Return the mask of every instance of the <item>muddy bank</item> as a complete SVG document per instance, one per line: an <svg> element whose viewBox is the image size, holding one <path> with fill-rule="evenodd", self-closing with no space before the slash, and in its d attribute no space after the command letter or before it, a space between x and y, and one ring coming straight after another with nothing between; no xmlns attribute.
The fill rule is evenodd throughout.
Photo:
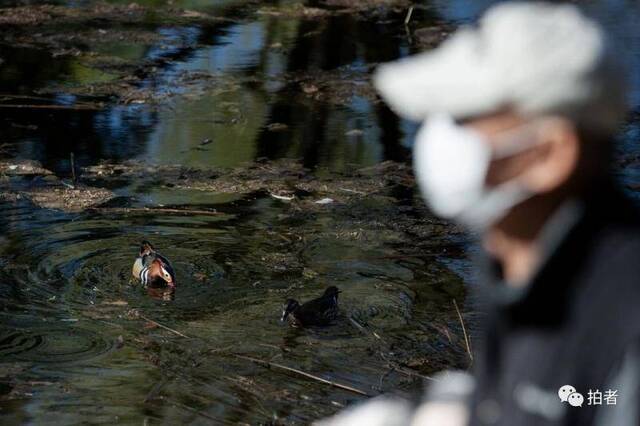
<svg viewBox="0 0 640 426"><path fill-rule="evenodd" d="M411 5L410 0L368 0L355 2L347 0L322 0L314 7L299 3L286 4L275 7L269 6L259 8L257 13L273 16L295 18L318 19L325 18L329 16L348 14L356 16L362 19L373 20L377 18L386 17L390 14L397 14L406 13Z"/></svg>
<svg viewBox="0 0 640 426"><path fill-rule="evenodd" d="M11 202L29 201L37 207L61 210L68 212L79 212L107 201L114 196L111 191L100 188L95 188L75 182L67 181L59 178L52 172L43 168L37 161L5 161L0 163L0 200Z"/></svg>
<svg viewBox="0 0 640 426"><path fill-rule="evenodd" d="M387 162L368 168L358 168L339 174L323 174L322 170L313 171L304 167L299 161L283 159L276 161L262 161L228 169L207 169L174 165L151 165L133 161L118 163L104 163L83 168L81 179L89 183L107 185L122 184L131 180L172 188L206 191L217 193L249 194L253 192L264 191L283 201L294 201L307 200L314 197L333 197L334 201L346 201L356 197L371 195L384 195L392 190L412 192L414 183L410 167L401 163Z"/></svg>
<svg viewBox="0 0 640 426"><path fill-rule="evenodd" d="M41 31L42 43L63 42L62 37L53 39L46 37L62 26L71 29L77 28L89 30L96 25L101 26L108 22L116 26L135 25L141 26L158 24L171 25L183 25L208 22L220 19L208 14L186 9L167 6L149 8L133 2L127 5L119 5L97 1L93 1L84 6L78 7L50 5L36 5L0 8L0 26L17 32L4 37L10 37L20 31L26 36L27 32L37 29ZM90 34L102 34L101 40L110 41L118 34L104 31ZM68 42L78 42L74 36Z"/></svg>
<svg viewBox="0 0 640 426"><path fill-rule="evenodd" d="M112 55L113 46L123 45L130 51L145 50L155 44L168 53L196 47L192 41L177 37L169 37L158 32L160 28L181 28L197 25L211 25L226 19L194 11L172 7L149 8L137 4L121 5L91 1L87 6L73 7L50 5L34 5L0 9L0 42L12 48L31 49L47 52L54 59L72 58L74 63L93 71L93 77L86 72L88 81L62 85L56 83L37 89L36 94L53 94L63 92L96 97L118 97L126 102L135 97L141 79L153 73L169 59L160 55L155 58L132 57ZM12 66L12 60L8 57L5 66Z"/></svg>
<svg viewBox="0 0 640 426"><path fill-rule="evenodd" d="M179 214L182 207L184 214L206 214L207 210L200 210L178 205L142 205L133 197L118 197L116 204L108 202L116 196L114 191L130 184L150 192L156 190L197 193L206 198L207 194L213 198L222 194L232 195L232 200L253 199L257 197L268 197L280 203L292 220L303 220L306 215L331 215L352 222L353 232L345 230L344 237L362 238L363 228L357 233L357 226L366 224L373 229L396 229L411 234L418 244L429 244L421 239L429 235L432 242L434 226L440 227L443 235L451 235L460 232L453 227L432 217L417 193L411 168L407 164L388 161L371 167L357 168L340 173L306 169L299 161L285 159L277 161L262 161L228 169L199 168L176 165L153 165L138 161L127 161L120 163L105 162L78 170L77 180L73 181L70 174L62 179L35 161L6 161L0 163L0 194L4 200L29 200L39 207L71 212L89 211L107 213L133 213L147 209Z"/></svg>

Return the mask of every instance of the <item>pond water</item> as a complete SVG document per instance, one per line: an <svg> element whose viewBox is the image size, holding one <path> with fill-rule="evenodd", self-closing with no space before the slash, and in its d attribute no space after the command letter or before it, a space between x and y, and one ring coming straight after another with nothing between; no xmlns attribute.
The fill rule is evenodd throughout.
<svg viewBox="0 0 640 426"><path fill-rule="evenodd" d="M359 219L383 211L385 200L338 213L295 215L288 204L263 193L225 194L157 185L150 179L123 178L111 187L126 207L165 206L217 210L220 215L98 215L37 208L26 200L0 201L0 420L4 424L57 422L63 424L306 423L336 411L365 396L245 359L237 355L275 362L356 388L370 395L390 391L411 394L422 387L422 378L445 365L466 366L463 343L447 332L460 333L452 298L462 304L470 264L464 254L455 250L444 256L440 249L459 237L442 238L442 225L433 221L433 252L412 253L406 244L416 237L391 225L395 219L382 215L374 226ZM473 1L434 2L415 10L408 30L403 24L407 10L380 9L374 12L304 16L274 13L290 3L183 0L173 4L226 18L209 24L179 26L145 23L156 35L146 44L117 41L99 44L94 50L122 60L157 64L157 70L139 78L139 87L162 103L150 105L136 100L125 105L63 89L80 83L113 81L115 75L89 66L76 57L0 43L0 97L3 103L68 106L97 99L107 105L99 110L2 108L0 160L36 160L59 176L69 179L71 151L79 169L105 160L216 169L240 166L248 162L294 158L318 175L327 176L388 161L408 161L416 125L400 120L373 96L366 81L375 64L419 51L410 32L437 22L471 22L487 4ZM330 285L340 286L343 317L332 327L298 331L278 322L283 302L288 296L308 300ZM151 297L130 281L130 269L142 239L149 239L175 264L179 287L172 301ZM612 29L628 53L635 80L630 96L636 111L639 105L640 38L629 2L588 2L587 8ZM635 156L640 132L636 118L622 129L620 156ZM619 172L626 185L640 183L637 157ZM407 217L416 215L417 196L405 193L392 203L403 207ZM78 8L86 2L56 2ZM34 185L27 177L15 185ZM139 1L144 7L165 2Z"/></svg>

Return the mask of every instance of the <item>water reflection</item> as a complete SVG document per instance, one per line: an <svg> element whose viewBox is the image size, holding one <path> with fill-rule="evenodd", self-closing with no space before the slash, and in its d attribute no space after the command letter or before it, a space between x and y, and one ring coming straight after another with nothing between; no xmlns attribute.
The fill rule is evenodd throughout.
<svg viewBox="0 0 640 426"><path fill-rule="evenodd" d="M109 43L100 47L112 55L158 62L161 71L142 79L141 86L161 94L184 94L183 78L198 73L212 77L198 83L199 96L175 96L159 111L137 106L116 106L100 112L82 111L5 111L6 142L21 141L15 153L19 157L39 160L61 174L68 170L68 155L73 151L82 166L104 159L138 158L149 161L226 167L263 157L274 159L284 157L302 158L305 165L339 170L350 164L369 165L385 159L402 160L407 158L415 126L400 120L375 98L353 92L354 86L367 84L368 70L375 64L408 54L413 50L402 27L388 23L403 18L395 15L381 22L347 14L320 19L285 18L263 14L252 20L238 1L215 7L240 18L240 22L229 21L197 27L177 28L157 28L162 40L156 45L132 47L122 43ZM74 59L49 57L45 52L3 47L0 52L6 63L0 68L2 93L30 93L54 81L99 81L104 78L97 70L87 74ZM640 51L637 33L619 22L632 22L631 18L619 20L620 9L604 3L594 2L586 6L613 29L618 38L633 52ZM464 2L436 3L438 12L448 19L464 23L474 18L490 3L469 5ZM415 26L424 26L438 18L433 12L423 10L414 14ZM632 73L635 85L630 95L634 105L640 104L638 73ZM319 83L324 83L322 96L304 94L305 84L312 89ZM639 54L631 54L634 70L640 67ZM183 6L210 9L199 3L186 2ZM203 149L199 144L208 138L214 142ZM54 98L54 102L63 104L75 100ZM281 131L273 131L273 124L280 125ZM350 84L340 86L341 80Z"/></svg>
<svg viewBox="0 0 640 426"><path fill-rule="evenodd" d="M338 92L332 96L346 98L343 104L333 105L327 100L314 101L312 97L300 96L298 75L311 72L320 79L327 77L322 71L335 72L330 77L336 80L353 78L354 73L366 71L369 63L383 61L400 55L396 34L379 24L366 22L350 16L339 16L321 20L291 20L265 15L254 22L229 26L221 35L219 31L204 32L198 39L213 39L213 46L198 51L191 59L171 69L174 75L184 72L203 72L222 77L223 84L216 78L215 88L197 101L178 99L174 109L161 118L148 143L148 156L167 162L178 160L185 162L218 166L230 166L259 157L275 158L288 157L302 157L307 167L322 166L339 169L350 163L369 165L384 159L404 159L404 150L398 145L402 140L398 119L384 106L362 97ZM195 144L210 138L214 143L202 150L194 151ZM270 123L284 124L282 131L272 131ZM371 49L374 36L387 42L376 44L376 49ZM360 76L362 86L368 83Z"/></svg>
<svg viewBox="0 0 640 426"><path fill-rule="evenodd" d="M100 159L118 159L135 157L158 162L231 166L260 157L277 158L285 156L302 157L306 165L339 168L352 163L366 165L385 159L403 159L406 155L398 119L382 105L362 96L352 96L349 86L338 88L327 97L344 98L338 102L301 95L297 76L316 72L319 79L325 78L322 72L334 72L331 78L338 82L360 78L359 85L366 85L368 65L400 56L407 48L396 27L343 15L321 19L288 19L260 14L257 19L249 22L229 23L182 29L159 28L162 44L131 50L118 43L101 46L102 50L121 57L143 56L150 61L159 61L162 71L142 80L142 87L161 93L179 93L183 89L171 83L182 76L203 73L216 78L201 85L199 98L176 97L169 108L155 113L144 108L116 106L100 112L50 111L31 114L12 111L5 119L14 125L12 140L21 140L18 157L37 159L60 173L68 168L68 153L74 151L81 166L94 163ZM23 84L31 90L47 85L55 76L69 76L71 80L86 83L91 77L69 71L75 66L73 60L59 59L54 67L45 66L49 74L30 78L28 73L8 69L4 75L8 90L17 83L7 76L27 76ZM40 69L31 65L48 60L43 51L32 55L28 61L10 58L25 69ZM284 131L274 132L267 126L272 123L287 125ZM209 138L215 142L200 151L197 145Z"/></svg>

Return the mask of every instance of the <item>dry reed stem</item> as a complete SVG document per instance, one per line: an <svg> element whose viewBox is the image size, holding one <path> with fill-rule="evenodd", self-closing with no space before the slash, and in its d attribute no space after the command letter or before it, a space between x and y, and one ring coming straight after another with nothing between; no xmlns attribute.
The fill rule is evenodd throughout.
<svg viewBox="0 0 640 426"><path fill-rule="evenodd" d="M462 327L466 348L467 352L472 363L473 363L473 356L470 345L470 341L467 333L463 318L457 304L455 299L453 299L453 303L460 321Z"/></svg>
<svg viewBox="0 0 640 426"><path fill-rule="evenodd" d="M171 332L177 335L185 338L189 338L190 337L178 331L146 317L140 314L139 317L155 325Z"/></svg>
<svg viewBox="0 0 640 426"><path fill-rule="evenodd" d="M304 371L283 365L260 359L238 354L232 354L237 358L246 360L271 367L273 367L288 371L317 381L322 383L365 396L372 396L363 391L353 387L329 380L320 377Z"/></svg>

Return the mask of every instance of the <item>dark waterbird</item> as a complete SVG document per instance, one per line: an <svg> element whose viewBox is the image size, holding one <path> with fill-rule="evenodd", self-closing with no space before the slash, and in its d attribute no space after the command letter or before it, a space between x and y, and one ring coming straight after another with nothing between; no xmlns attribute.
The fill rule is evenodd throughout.
<svg viewBox="0 0 640 426"><path fill-rule="evenodd" d="M143 241L141 244L139 255L136 259L133 266L132 271L133 276L141 281L144 286L156 288L175 288L176 283L174 270L169 260L156 251L149 241Z"/></svg>
<svg viewBox="0 0 640 426"><path fill-rule="evenodd" d="M301 305L299 302L293 299L288 299L284 305L281 321L289 320L289 323L297 327L330 325L329 324L338 317L338 295L341 291L336 286L329 286L320 297L309 301Z"/></svg>

